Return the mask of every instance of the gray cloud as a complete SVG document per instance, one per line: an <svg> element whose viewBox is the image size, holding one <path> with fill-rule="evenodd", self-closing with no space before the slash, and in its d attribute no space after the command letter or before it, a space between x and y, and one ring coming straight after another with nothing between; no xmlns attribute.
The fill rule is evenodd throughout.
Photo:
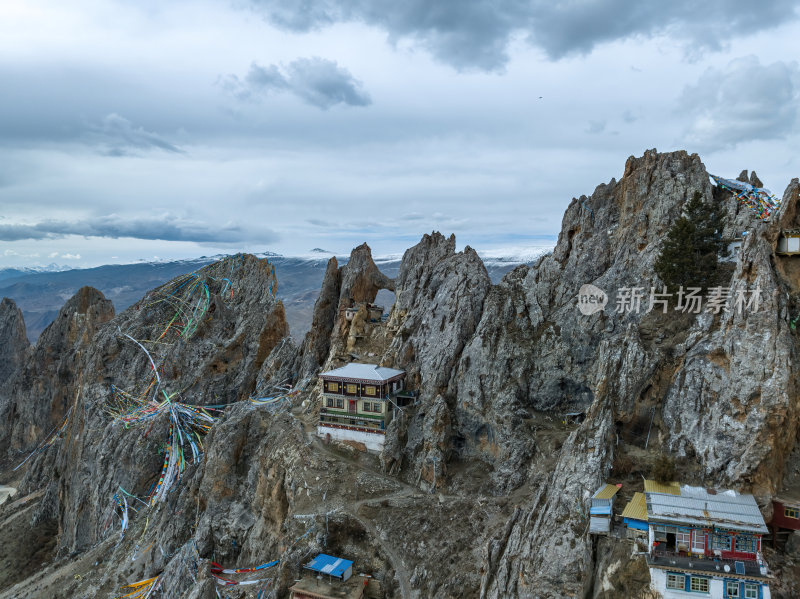
<svg viewBox="0 0 800 599"><path fill-rule="evenodd" d="M0 224L0 241L11 241L56 239L71 235L87 237L118 238L132 238L146 240L183 241L202 243L239 243L243 241L256 239L267 244L274 241L279 237L272 231L261 231L256 234L244 232L239 225L227 225L212 227L208 224L183 220L170 215L164 215L159 218L125 218L114 214L106 216L78 221L45 220L33 225L15 224Z"/></svg>
<svg viewBox="0 0 800 599"><path fill-rule="evenodd" d="M140 126L135 126L132 122L116 113L112 113L105 116L99 124L90 124L84 138L87 142L104 148L104 153L111 156L124 156L129 155L137 150L145 150L158 149L168 152L181 154L182 150L157 134L146 130Z"/></svg>
<svg viewBox="0 0 800 599"><path fill-rule="evenodd" d="M271 93L288 92L293 94L309 104L325 110L339 104L354 106L366 106L371 104L371 99L361 83L346 69L338 66L337 62L316 57L297 59L282 69L273 64L266 67L253 63L243 80L235 75L230 75L222 79L221 85L240 99L253 99Z"/></svg>
<svg viewBox="0 0 800 599"><path fill-rule="evenodd" d="M800 99L800 70L795 62L790 63L778 62L764 66L754 55L731 61L725 69L708 68L697 82L684 88L678 107L679 112L690 115L691 123L685 133L686 141L703 150L712 150L734 146L738 143L755 140L782 139L792 132L797 122L797 104Z"/></svg>
<svg viewBox="0 0 800 599"><path fill-rule="evenodd" d="M606 120L593 120L588 122L589 123L585 131L590 134L599 134L604 132L606 128Z"/></svg>
<svg viewBox="0 0 800 599"><path fill-rule="evenodd" d="M653 3L634 0L587 0L580 2L554 2L550 0L410 0L403 2L384 0L307 0L291 3L274 0L250 0L275 25L292 31L303 32L346 21L362 22L384 29L392 42L402 38L415 40L428 49L435 58L460 69L498 70L508 61L507 49L512 36L518 32L526 33L528 42L541 48L553 59L576 53L587 53L600 43L637 36L650 36L666 33L685 40L690 51L721 48L731 36L772 28L796 17L797 0L767 0L757 3L746 0L709 0L701 6L690 0Z"/></svg>

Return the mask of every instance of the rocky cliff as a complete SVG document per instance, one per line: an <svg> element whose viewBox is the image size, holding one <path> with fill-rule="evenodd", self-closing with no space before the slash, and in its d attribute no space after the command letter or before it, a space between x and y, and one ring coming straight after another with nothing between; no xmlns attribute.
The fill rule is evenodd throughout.
<svg viewBox="0 0 800 599"><path fill-rule="evenodd" d="M780 230L800 227L799 186L795 179L786 191L780 213L767 224L712 186L700 158L681 151L662 155L654 150L628 160L622 176L569 203L555 249L531 266L519 266L494 285L474 250L456 251L455 238L432 233L406 252L395 280L379 271L366 244L355 248L344 268L331 259L314 310L311 330L299 344L289 338L282 304L274 298L275 276L269 263L251 256L232 257L164 285L116 317L100 293L85 288L72 298L34 347L26 350L21 319L11 303L0 304L0 333L8 340L0 448L16 461L39 446L24 467L20 490L29 503L3 508L0 519L15 518L6 535L35 528L43 551L0 573L0 597L113 597L123 584L158 576L159 592L168 597L215 597L211 561L236 569L279 559L263 583L283 597L309 554L321 550L355 559L359 570L373 575L375 597L646 597L646 577L607 539L604 546L587 534L586 506L593 491L605 480L635 484L661 454L672 456L683 480L695 484L728 486L755 493L765 506L776 490L800 477L791 462L798 430L797 335L792 324L800 310L800 265L774 253ZM695 313L648 308L651 289L662 290L653 268L665 235L695 191L726 208L728 237L747 231L742 250L725 270L725 287L759 301L737 309ZM419 401L399 411L387 430L385 450L378 457L344 444L325 444L313 434L319 407L318 371L356 360L405 369ZM165 405L211 406L219 416L200 440L203 455L186 459L185 470L162 502L147 501L169 462L171 425L168 411L142 422L118 416L145 399L157 397ZM373 302L380 288L396 293L387 323L370 320L364 307L348 321L344 309ZM579 288L591 283L609 296L606 308L585 316L575 307ZM121 497L138 509L123 532ZM259 586L225 588L232 597L254 596ZM642 291L641 308L624 302L632 287ZM566 412L583 414L578 424L563 419Z"/></svg>

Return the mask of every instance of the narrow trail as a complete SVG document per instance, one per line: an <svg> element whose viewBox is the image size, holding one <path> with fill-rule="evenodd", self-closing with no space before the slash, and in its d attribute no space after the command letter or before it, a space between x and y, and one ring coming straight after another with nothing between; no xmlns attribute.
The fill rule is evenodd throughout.
<svg viewBox="0 0 800 599"><path fill-rule="evenodd" d="M415 498L424 499L431 496L424 493L417 487L390 476L373 467L363 464L360 460L334 451L323 442L315 433L313 427L302 418L298 418L302 424L307 443L321 453L331 458L349 465L401 488L395 491L351 502L340 506L341 511L352 517L361 524L389 558L399 584L401 599L419 599L419 592L411 589L410 575L407 567L400 555L393 546L382 538L378 529L373 521L359 513L360 508L366 504L396 499Z"/></svg>

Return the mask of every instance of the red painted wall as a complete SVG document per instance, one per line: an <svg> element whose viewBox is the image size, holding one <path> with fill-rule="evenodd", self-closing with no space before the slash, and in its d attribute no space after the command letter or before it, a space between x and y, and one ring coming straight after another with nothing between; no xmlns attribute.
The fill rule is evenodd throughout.
<svg viewBox="0 0 800 599"><path fill-rule="evenodd" d="M794 530L800 530L800 519L788 518L784 515L785 506L781 503L774 500L773 503L773 517L770 525L780 528Z"/></svg>

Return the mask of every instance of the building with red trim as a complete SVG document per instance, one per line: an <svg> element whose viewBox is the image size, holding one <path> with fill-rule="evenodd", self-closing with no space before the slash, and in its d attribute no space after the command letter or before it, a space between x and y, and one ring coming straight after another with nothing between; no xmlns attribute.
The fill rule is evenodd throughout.
<svg viewBox="0 0 800 599"><path fill-rule="evenodd" d="M666 599L683 597L692 592L713 598L770 599L769 572L762 554L762 538L768 531L754 496L730 490L716 490L682 485L678 493L674 487L661 492L645 491L649 551L646 559L650 570L651 586Z"/></svg>
<svg viewBox="0 0 800 599"><path fill-rule="evenodd" d="M321 374L323 389L317 434L324 438L353 441L364 444L368 450L378 451L382 449L385 437L385 430L391 420L394 409L392 398L404 389L405 371L371 364L351 363L344 366Z"/></svg>
<svg viewBox="0 0 800 599"><path fill-rule="evenodd" d="M773 529L773 535L776 530L800 530L800 494L796 491L792 492L786 491L773 498L773 516L769 527Z"/></svg>

